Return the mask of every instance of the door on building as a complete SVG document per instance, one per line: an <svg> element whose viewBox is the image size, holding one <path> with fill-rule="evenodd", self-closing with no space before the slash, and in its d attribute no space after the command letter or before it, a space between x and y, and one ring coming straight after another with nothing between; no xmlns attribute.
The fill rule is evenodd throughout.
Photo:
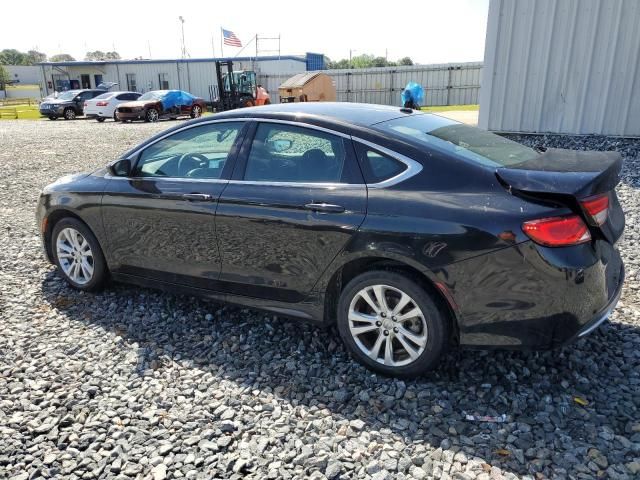
<svg viewBox="0 0 640 480"><path fill-rule="evenodd" d="M159 73L158 75L159 85L159 89L162 90L168 90L169 88L168 74L166 73Z"/></svg>
<svg viewBox="0 0 640 480"><path fill-rule="evenodd" d="M84 75L81 75L81 85L83 89L89 89L91 88L90 79L90 75L86 74L82 74Z"/></svg>
<svg viewBox="0 0 640 480"><path fill-rule="evenodd" d="M94 75L95 87L97 88L103 81L103 75L101 74L96 74Z"/></svg>

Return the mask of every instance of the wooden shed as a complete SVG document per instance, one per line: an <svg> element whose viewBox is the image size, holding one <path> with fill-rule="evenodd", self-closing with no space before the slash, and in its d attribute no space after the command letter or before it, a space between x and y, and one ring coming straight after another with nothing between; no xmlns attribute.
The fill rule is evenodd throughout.
<svg viewBox="0 0 640 480"><path fill-rule="evenodd" d="M280 85L279 89L280 103L303 102L330 101L336 101L336 90L334 82L329 75L319 72L305 72L293 76Z"/></svg>

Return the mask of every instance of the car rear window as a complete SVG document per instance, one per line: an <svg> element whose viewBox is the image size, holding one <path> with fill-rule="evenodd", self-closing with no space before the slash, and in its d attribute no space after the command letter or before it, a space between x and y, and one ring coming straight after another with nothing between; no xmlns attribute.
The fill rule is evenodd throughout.
<svg viewBox="0 0 640 480"><path fill-rule="evenodd" d="M114 94L115 93L104 93L96 97L94 98L96 99L107 99L111 98Z"/></svg>
<svg viewBox="0 0 640 480"><path fill-rule="evenodd" d="M492 167L512 166L533 159L539 155L535 150L487 131L481 129L458 123L440 116L429 114L419 114L399 118L376 124L372 127L384 132L393 134L434 149L452 153L479 164Z"/></svg>

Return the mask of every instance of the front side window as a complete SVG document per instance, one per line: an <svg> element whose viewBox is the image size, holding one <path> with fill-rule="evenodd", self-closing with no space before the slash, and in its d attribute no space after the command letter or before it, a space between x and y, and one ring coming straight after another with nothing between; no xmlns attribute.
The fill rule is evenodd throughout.
<svg viewBox="0 0 640 480"><path fill-rule="evenodd" d="M424 114L418 114L402 117L377 124L373 127L385 133L391 133L418 143L422 145L458 155L475 163L492 167L512 166L534 158L539 155L535 150L500 136L481 129L458 123L436 115Z"/></svg>
<svg viewBox="0 0 640 480"><path fill-rule="evenodd" d="M236 139L243 125L243 122L227 122L197 126L178 132L151 145L141 152L133 176L144 177L199 178L218 179L231 152Z"/></svg>
<svg viewBox="0 0 640 480"><path fill-rule="evenodd" d="M261 123L258 127L247 161L244 179L248 181L262 181L304 183L335 183L341 181L346 156L344 143L341 137L312 129L276 123Z"/></svg>

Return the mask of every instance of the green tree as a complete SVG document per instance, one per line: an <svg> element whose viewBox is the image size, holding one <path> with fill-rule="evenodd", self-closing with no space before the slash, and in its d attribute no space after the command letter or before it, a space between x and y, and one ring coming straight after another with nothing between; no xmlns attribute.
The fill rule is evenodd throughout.
<svg viewBox="0 0 640 480"><path fill-rule="evenodd" d="M0 64L7 65L23 65L28 64L28 58L26 54L15 49L5 49L0 52Z"/></svg>
<svg viewBox="0 0 640 480"><path fill-rule="evenodd" d="M5 67L4 65L0 64L0 90L6 91L6 86L7 84L10 80L10 76L8 71Z"/></svg>
<svg viewBox="0 0 640 480"><path fill-rule="evenodd" d="M53 62L60 62L75 61L75 58L68 54L64 53L62 54L57 54L50 57L50 61Z"/></svg>
<svg viewBox="0 0 640 480"><path fill-rule="evenodd" d="M117 51L105 52L98 50L95 51L91 51L86 53L85 60L90 61L118 60L121 58Z"/></svg>
<svg viewBox="0 0 640 480"><path fill-rule="evenodd" d="M47 61L47 55L44 53L34 50L28 50L27 55L28 61L30 65L34 65L38 63Z"/></svg>
<svg viewBox="0 0 640 480"><path fill-rule="evenodd" d="M398 59L398 64L402 66L408 66L415 65L410 57L404 57L399 60Z"/></svg>
<svg viewBox="0 0 640 480"><path fill-rule="evenodd" d="M105 57L105 59L110 60L120 60L121 58L118 52L114 51L110 51L112 52L106 52Z"/></svg>

